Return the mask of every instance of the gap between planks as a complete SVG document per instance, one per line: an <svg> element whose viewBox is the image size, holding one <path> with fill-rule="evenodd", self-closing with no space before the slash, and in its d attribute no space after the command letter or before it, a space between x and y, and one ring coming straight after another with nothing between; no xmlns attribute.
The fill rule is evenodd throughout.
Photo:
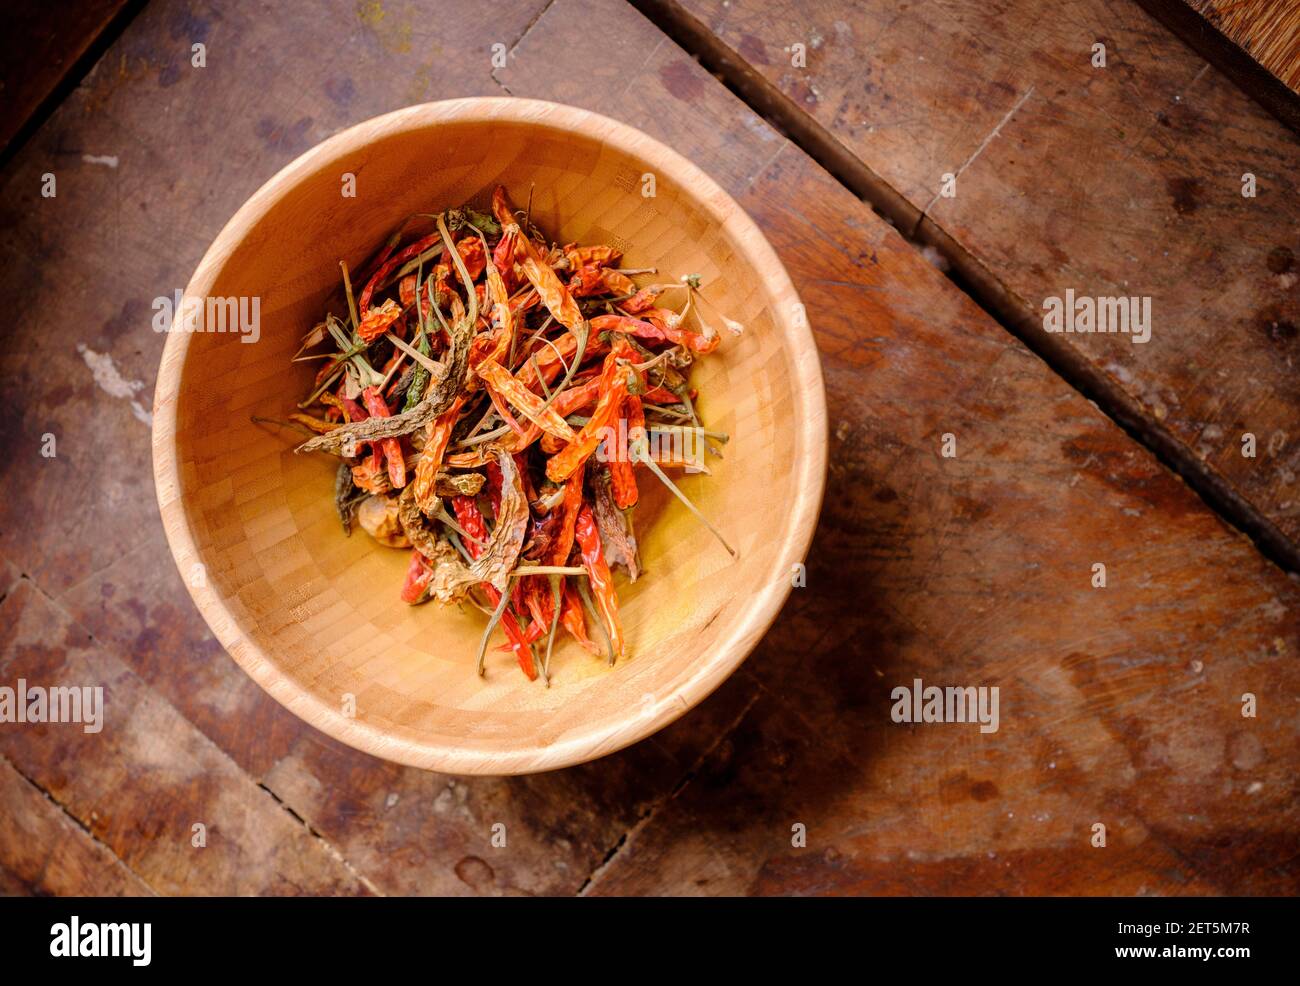
<svg viewBox="0 0 1300 986"><path fill-rule="evenodd" d="M0 752L0 765L9 767L24 782L34 789L77 829L89 839L91 843L100 847L121 867L134 878L154 896L160 896L155 888L139 873L132 868L106 843L97 836L87 825L56 798L42 785L26 773L4 754ZM44 866L48 868L49 862L47 857Z"/></svg>
<svg viewBox="0 0 1300 986"><path fill-rule="evenodd" d="M1287 573L1300 573L1300 549L1280 529L1207 463L1196 457L1190 448L1144 410L1141 404L1062 338L1038 331L1034 308L1029 305L925 213L856 156L830 132L776 88L676 0L626 0L748 106L914 244L935 249L949 264L946 276L982 310L1179 478L1224 522L1246 536L1265 557ZM999 126L1003 126L1030 95L1031 89Z"/></svg>
<svg viewBox="0 0 1300 986"><path fill-rule="evenodd" d="M124 668L161 702L165 703L198 735L250 783L270 797L276 806L307 831L326 855L338 863L376 896L385 896L384 892L354 866L337 847L320 833L295 809L265 784L233 760L221 745L197 725L149 682L140 676L126 662L121 662ZM0 761L9 765L26 781L37 790L95 842L102 846L121 865L153 893L159 895L141 873L131 866L45 787L21 770L12 760L0 753ZM19 572L18 582L25 582L64 617L96 647L116 647L101 641L88 629L56 598L25 572ZM13 592L12 588L0 596L1 603Z"/></svg>
<svg viewBox="0 0 1300 986"><path fill-rule="evenodd" d="M146 5L146 0L128 0L109 20L37 105L0 150L0 171L6 168L19 152L81 83L125 31Z"/></svg>

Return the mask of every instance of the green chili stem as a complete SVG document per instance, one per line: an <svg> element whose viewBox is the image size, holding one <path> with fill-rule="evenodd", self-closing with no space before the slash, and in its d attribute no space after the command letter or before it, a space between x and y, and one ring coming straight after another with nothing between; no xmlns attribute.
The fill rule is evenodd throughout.
<svg viewBox="0 0 1300 986"><path fill-rule="evenodd" d="M714 535L733 558L737 557L737 553L713 525L678 488L649 455L646 449L646 440L642 438L631 445L630 452L634 462L641 462L648 466L651 470L670 490Z"/></svg>
<svg viewBox="0 0 1300 986"><path fill-rule="evenodd" d="M561 600L561 588L562 576L551 574L549 578L552 594L553 615L548 635L545 657L543 666L547 675L547 685L549 688L549 668L555 636L559 621Z"/></svg>
<svg viewBox="0 0 1300 986"><path fill-rule="evenodd" d="M478 676L483 677L485 673L485 655L492 632L500 621L509 602L510 598L510 592L504 592L500 594L500 599L496 609L490 619L482 638L476 661L477 671Z"/></svg>
<svg viewBox="0 0 1300 986"><path fill-rule="evenodd" d="M601 618L597 612L586 582L580 580L576 584L581 600L586 612L592 623L599 631L606 644L608 665L613 665L615 658L612 640Z"/></svg>

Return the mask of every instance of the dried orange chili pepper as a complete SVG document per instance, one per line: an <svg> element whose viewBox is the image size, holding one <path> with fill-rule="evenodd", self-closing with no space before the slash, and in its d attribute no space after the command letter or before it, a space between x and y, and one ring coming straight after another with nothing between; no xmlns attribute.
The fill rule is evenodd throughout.
<svg viewBox="0 0 1300 986"><path fill-rule="evenodd" d="M414 487L414 496L421 511L427 514L433 509L436 498L436 479L454 428L466 398L460 396L448 410L426 426L425 443L415 470Z"/></svg>
<svg viewBox="0 0 1300 986"><path fill-rule="evenodd" d="M476 372L495 393L512 404L525 417L544 431L570 443L576 437L572 429L558 413L515 379L509 371L493 360L487 360L478 367Z"/></svg>
<svg viewBox="0 0 1300 986"><path fill-rule="evenodd" d="M616 505L622 510L636 505L640 498L628 444L635 445L645 433L645 418L641 400L638 396L629 394L623 401L623 426L618 429L616 435L616 446L610 458L609 465L613 498Z"/></svg>
<svg viewBox="0 0 1300 986"><path fill-rule="evenodd" d="M601 282L606 292L618 295L634 294L637 289L635 283L628 277L619 271L612 268L603 268L601 274Z"/></svg>
<svg viewBox="0 0 1300 986"><path fill-rule="evenodd" d="M584 245L566 244L562 250L572 269L577 269L585 266L604 267L618 262L623 256L621 251L609 245Z"/></svg>
<svg viewBox="0 0 1300 986"><path fill-rule="evenodd" d="M610 429L614 426L624 398L628 395L629 388L628 375L634 371L616 364L617 355L613 352L607 357L605 369L600 380L600 395L591 416L574 441L548 460L546 470L548 478L555 482L563 482L589 456L595 451Z"/></svg>
<svg viewBox="0 0 1300 986"><path fill-rule="evenodd" d="M544 260L531 240L520 231L503 186L498 186L494 191L492 203L494 214L502 226L505 235L509 234L512 227L518 232L513 240L515 247L515 261L555 319L574 333L578 332L582 321L580 310L552 267Z"/></svg>
<svg viewBox="0 0 1300 986"><path fill-rule="evenodd" d="M381 306L369 310L361 319L357 329L357 334L367 343L372 342L384 334L388 329L402 314L401 305L389 298Z"/></svg>
<svg viewBox="0 0 1300 986"><path fill-rule="evenodd" d="M716 349L720 341L717 335L709 336L669 324L661 320L653 321L648 319L657 317L649 313L659 309L653 309L644 313L648 318L636 318L614 315L601 315L590 320L592 332L618 331L652 341L665 341L685 345L695 353L706 354Z"/></svg>

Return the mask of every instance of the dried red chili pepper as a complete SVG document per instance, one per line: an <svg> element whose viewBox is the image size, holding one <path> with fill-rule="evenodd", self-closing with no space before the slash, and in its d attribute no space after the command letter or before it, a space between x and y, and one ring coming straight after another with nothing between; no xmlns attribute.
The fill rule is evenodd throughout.
<svg viewBox="0 0 1300 986"><path fill-rule="evenodd" d="M604 556L594 513L588 504L583 503L579 511L575 528L575 537L580 548L584 567L587 571L593 596L610 638L612 650L610 657L611 664L625 656L625 644L616 595L611 574Z"/></svg>
<svg viewBox="0 0 1300 986"><path fill-rule="evenodd" d="M471 538L465 545L467 551L475 560L479 557L488 538L485 520L473 500L465 496L455 496L451 502L458 522ZM513 614L508 609L502 614L501 625L520 666L530 680L537 678L537 671L529 648ZM488 583L479 583L481 588L493 606L500 605L501 593Z"/></svg>
<svg viewBox="0 0 1300 986"><path fill-rule="evenodd" d="M403 249L383 263L367 282L363 290L358 303L359 314L364 316L369 309L370 301L379 284L394 270L433 247L441 238L439 233L435 232Z"/></svg>
<svg viewBox="0 0 1300 986"><path fill-rule="evenodd" d="M619 331L651 341L665 341L686 346L694 352L702 355L715 351L720 341L718 336L698 333L668 323L649 313L660 309L653 309L643 313L647 318L636 318L614 315L601 315L590 320L592 331Z"/></svg>
<svg viewBox="0 0 1300 986"><path fill-rule="evenodd" d="M566 578L562 593L560 620L562 626L584 649L593 654L599 654L599 648L587 635L581 601L576 587Z"/></svg>
<svg viewBox="0 0 1300 986"><path fill-rule="evenodd" d="M564 565L569 557L574 543L577 516L583 501L583 491L584 463L580 465L565 483L563 499L560 506L561 522L551 550L546 556L545 563L549 565Z"/></svg>
<svg viewBox="0 0 1300 986"><path fill-rule="evenodd" d="M395 490L406 486L406 472L400 438L384 438L379 443L387 464L390 482ZM371 416L385 418L391 416L390 409L377 387L369 387L362 391L362 397Z"/></svg>
<svg viewBox="0 0 1300 986"><path fill-rule="evenodd" d="M409 604L415 604L421 601L424 597L435 570L418 550L412 548L410 561L404 583L400 593L401 600Z"/></svg>
<svg viewBox="0 0 1300 986"><path fill-rule="evenodd" d="M622 510L635 506L640 498L628 444L634 446L645 433L645 418L640 397L629 394L623 401L623 415L615 434L615 446L609 459L609 466L614 503Z"/></svg>
<svg viewBox="0 0 1300 986"><path fill-rule="evenodd" d="M651 285L640 289L630 298L621 303L621 309L630 315L635 315L653 307L664 288L658 285Z"/></svg>

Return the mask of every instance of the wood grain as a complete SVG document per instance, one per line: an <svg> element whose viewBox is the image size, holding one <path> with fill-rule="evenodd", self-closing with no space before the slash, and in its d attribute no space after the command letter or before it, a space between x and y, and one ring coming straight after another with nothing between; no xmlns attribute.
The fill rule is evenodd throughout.
<svg viewBox="0 0 1300 986"><path fill-rule="evenodd" d="M89 733L80 723L0 723L0 753L157 892L237 895L271 893L366 893L368 888L344 863L122 663L109 648L98 644L47 599L25 579L0 604L0 675L12 688L20 677L35 687L103 688L102 730ZM195 845L195 824L204 826L204 845Z"/></svg>
<svg viewBox="0 0 1300 986"><path fill-rule="evenodd" d="M1300 95L1300 9L1293 4L1271 2L1267 0L1186 0L1189 6L1294 92Z"/></svg>
<svg viewBox="0 0 1300 986"><path fill-rule="evenodd" d="M1297 885L1296 807L1292 793L1297 588L1205 509L1186 487L989 319L890 227L754 115L635 12L578 0L556 0L527 35L502 78L512 92L568 100L629 118L694 155L766 229L809 305L827 379L832 445L825 508L809 559L808 587L797 591L747 667L763 687L763 695L687 786L632 834L587 890L594 893L1290 893ZM898 725L889 718L891 688L925 683L1000 686L1004 719L996 735L963 725ZM579 33L609 38L606 67L584 76L553 53L580 51ZM1240 695L1268 696L1268 716L1242 719ZM1090 847L1091 826L1101 821L1111 832L1107 850ZM1108 566L1106 589L1089 585L1094 562ZM944 433L957 437L957 458L938 455ZM791 846L793 825L807 826L807 848Z"/></svg>
<svg viewBox="0 0 1300 986"><path fill-rule="evenodd" d="M5 824L0 827L0 872L6 882L0 885L0 894L49 896L57 895L134 896L150 895L152 891L107 848L98 842L6 761L0 759L0 803L4 806Z"/></svg>
<svg viewBox="0 0 1300 986"><path fill-rule="evenodd" d="M991 307L1059 368L1172 460L1291 567L1300 567L1297 420L1300 396L1292 384L1300 319L1296 229L1300 227L1300 146L1286 129L1133 4L1083 0L1063 10L1025 0L992 5L959 0L902 8L886 3L752 3L744 0L655 0L647 5L705 48L725 72L911 234L938 245ZM1151 297L1152 341L1139 345L1120 335L1049 334L1043 329L1044 299L1076 295ZM1241 453L1243 432L1253 433L1264 450L1251 459ZM1242 197L1244 173L1255 174L1257 197ZM1106 45L1106 67L1092 66L1094 42ZM955 197L941 195L944 174L956 175ZM805 45L806 67L792 66L794 44Z"/></svg>

